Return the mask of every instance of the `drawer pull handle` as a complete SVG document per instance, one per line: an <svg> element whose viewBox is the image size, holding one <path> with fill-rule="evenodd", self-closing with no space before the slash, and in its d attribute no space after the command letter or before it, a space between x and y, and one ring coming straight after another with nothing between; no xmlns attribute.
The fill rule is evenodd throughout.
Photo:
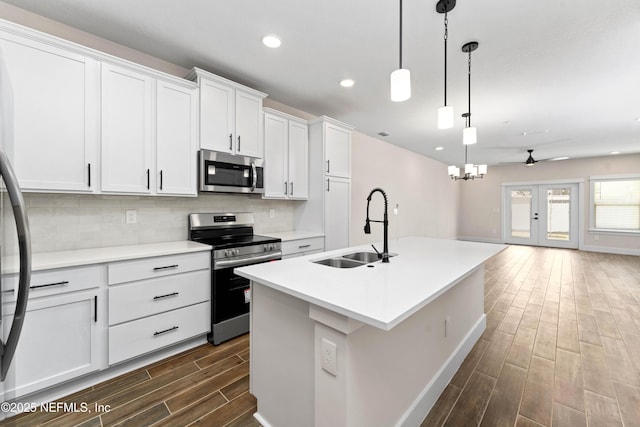
<svg viewBox="0 0 640 427"><path fill-rule="evenodd" d="M2 293L14 293L15 291L15 289L11 289L7 290L3 290Z"/></svg>
<svg viewBox="0 0 640 427"><path fill-rule="evenodd" d="M153 300L155 301L169 297L175 296L179 295L179 292L174 292L172 293L158 296L154 296Z"/></svg>
<svg viewBox="0 0 640 427"><path fill-rule="evenodd" d="M173 331L178 329L179 328L178 326L174 326L174 327L164 330L160 331L156 331L153 335L154 337L157 336Z"/></svg>
<svg viewBox="0 0 640 427"><path fill-rule="evenodd" d="M298 248L301 249L307 248L311 246L311 244L306 244L304 245L299 245Z"/></svg>
<svg viewBox="0 0 640 427"><path fill-rule="evenodd" d="M30 289L35 289L48 287L55 286L63 286L69 284L69 281L61 281L59 282L47 284L30 286Z"/></svg>
<svg viewBox="0 0 640 427"><path fill-rule="evenodd" d="M174 264L174 265L165 266L161 267L157 267L153 268L153 271L159 271L169 269L178 268L178 264Z"/></svg>

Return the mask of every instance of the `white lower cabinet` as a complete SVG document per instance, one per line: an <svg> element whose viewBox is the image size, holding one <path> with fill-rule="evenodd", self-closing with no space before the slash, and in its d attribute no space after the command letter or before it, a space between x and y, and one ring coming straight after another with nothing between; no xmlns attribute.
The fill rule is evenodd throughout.
<svg viewBox="0 0 640 427"><path fill-rule="evenodd" d="M43 389L97 370L101 367L101 350L103 344L100 339L100 331L103 325L99 312L104 305L99 289L100 282L93 282L95 268L79 269L87 275L81 284L74 269L62 269L33 274L32 284L42 282L43 277L47 282L45 286L31 290L22 331L11 367L5 380L3 401L13 399ZM3 308L2 324L4 337L8 335L15 307L14 303L5 303ZM37 296L40 290L46 290L47 296ZM89 285L93 286L93 289L77 290Z"/></svg>
<svg viewBox="0 0 640 427"><path fill-rule="evenodd" d="M211 290L210 251L197 253L163 256L108 264L109 326L108 330L109 342L109 366L168 346L193 337L206 334L210 330Z"/></svg>
<svg viewBox="0 0 640 427"><path fill-rule="evenodd" d="M306 238L284 241L281 243L282 258L285 259L321 252L324 250L324 237L313 237L311 238Z"/></svg>
<svg viewBox="0 0 640 427"><path fill-rule="evenodd" d="M114 364L170 345L189 338L206 333L210 322L210 302L206 301L201 303L147 317L115 326L109 327L109 364Z"/></svg>

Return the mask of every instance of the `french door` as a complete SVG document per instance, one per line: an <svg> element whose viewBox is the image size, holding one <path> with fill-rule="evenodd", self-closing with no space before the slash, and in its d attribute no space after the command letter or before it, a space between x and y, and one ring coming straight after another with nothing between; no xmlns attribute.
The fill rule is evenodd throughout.
<svg viewBox="0 0 640 427"><path fill-rule="evenodd" d="M528 245L567 248L578 248L578 225L579 189L577 183L560 183L558 184L542 184L508 185L504 186L504 205L503 230L506 243Z"/></svg>

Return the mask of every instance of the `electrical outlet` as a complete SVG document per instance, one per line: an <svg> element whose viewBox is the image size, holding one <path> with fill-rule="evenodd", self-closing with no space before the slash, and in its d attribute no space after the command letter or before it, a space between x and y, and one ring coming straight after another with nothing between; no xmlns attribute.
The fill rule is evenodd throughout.
<svg viewBox="0 0 640 427"><path fill-rule="evenodd" d="M137 223L137 211L135 210L126 210L125 213L125 219L126 224L133 224Z"/></svg>
<svg viewBox="0 0 640 427"><path fill-rule="evenodd" d="M337 351L336 344L332 342L322 338L321 349L321 367L326 371L335 376L337 375Z"/></svg>

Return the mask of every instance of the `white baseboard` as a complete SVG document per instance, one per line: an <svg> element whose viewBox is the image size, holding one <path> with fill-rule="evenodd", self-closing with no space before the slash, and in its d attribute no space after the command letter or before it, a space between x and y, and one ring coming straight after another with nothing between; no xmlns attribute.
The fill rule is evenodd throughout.
<svg viewBox="0 0 640 427"><path fill-rule="evenodd" d="M420 425L463 362L486 328L486 314L482 316L449 358L430 382L422 391L406 413L401 418L396 426L399 427L414 427Z"/></svg>
<svg viewBox="0 0 640 427"><path fill-rule="evenodd" d="M456 240L467 241L485 243L491 243L502 244L504 243L502 239L498 238L477 237L469 236L458 236Z"/></svg>
<svg viewBox="0 0 640 427"><path fill-rule="evenodd" d="M260 412L257 412L253 414L253 417L264 427L272 427L270 423L265 420L259 413Z"/></svg>
<svg viewBox="0 0 640 427"><path fill-rule="evenodd" d="M607 253L614 254L627 255L631 255L640 256L640 249L623 248L595 246L588 245L584 245L578 249L585 251Z"/></svg>

